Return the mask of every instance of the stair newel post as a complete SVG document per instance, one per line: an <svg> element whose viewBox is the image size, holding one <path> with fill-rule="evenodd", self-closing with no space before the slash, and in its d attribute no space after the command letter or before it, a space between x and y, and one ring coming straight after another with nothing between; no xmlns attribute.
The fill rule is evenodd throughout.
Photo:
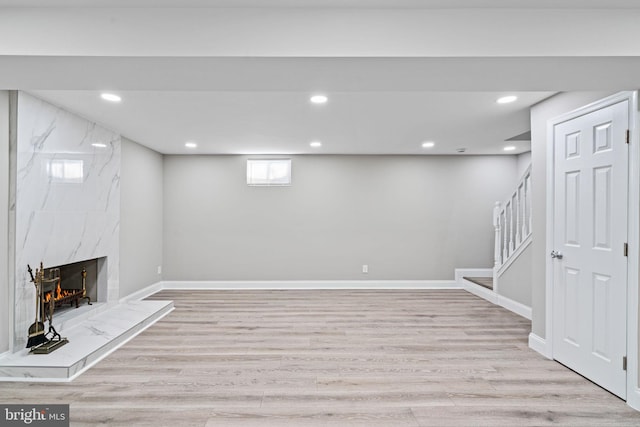
<svg viewBox="0 0 640 427"><path fill-rule="evenodd" d="M497 201L494 206L493 213L493 224L495 232L494 237L494 268L500 267L501 263L501 234L500 219L501 203Z"/></svg>

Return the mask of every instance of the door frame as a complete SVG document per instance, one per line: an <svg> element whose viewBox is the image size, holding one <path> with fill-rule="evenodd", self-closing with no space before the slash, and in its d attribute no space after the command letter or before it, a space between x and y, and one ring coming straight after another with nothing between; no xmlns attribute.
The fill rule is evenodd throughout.
<svg viewBox="0 0 640 427"><path fill-rule="evenodd" d="M549 255L554 248L554 183L555 162L554 153L554 127L559 124L623 101L628 100L630 138L628 176L628 235L627 240L629 245L627 271L627 386L627 404L635 409L640 411L640 397L638 357L639 332L638 319L639 303L640 223L640 137L638 130L638 91L624 91L549 120L547 124L546 208L545 301L545 356L553 360L553 294L554 272L552 260Z"/></svg>

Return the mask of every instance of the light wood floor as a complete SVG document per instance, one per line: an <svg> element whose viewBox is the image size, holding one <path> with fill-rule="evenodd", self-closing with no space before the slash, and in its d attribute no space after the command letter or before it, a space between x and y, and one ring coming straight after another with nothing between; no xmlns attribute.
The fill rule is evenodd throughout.
<svg viewBox="0 0 640 427"><path fill-rule="evenodd" d="M537 426L554 425L589 426L640 426L640 414L612 395L555 362L545 359L527 347L529 321L463 291L162 291L151 298L175 300L176 310L74 381L66 384L0 383L0 403L70 403L72 425L167 426Z"/></svg>

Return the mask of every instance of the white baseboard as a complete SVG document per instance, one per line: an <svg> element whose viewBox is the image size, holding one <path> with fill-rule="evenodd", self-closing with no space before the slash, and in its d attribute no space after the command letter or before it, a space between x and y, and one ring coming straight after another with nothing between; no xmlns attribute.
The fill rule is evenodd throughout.
<svg viewBox="0 0 640 427"><path fill-rule="evenodd" d="M528 343L530 348L535 351L547 358L551 360L552 356L549 353L547 345L546 340L531 332L529 335Z"/></svg>
<svg viewBox="0 0 640 427"><path fill-rule="evenodd" d="M468 281L461 279L461 283L465 290L490 302L496 305L502 306L504 308L529 320L532 318L532 312L531 307L529 307L484 287Z"/></svg>
<svg viewBox="0 0 640 427"><path fill-rule="evenodd" d="M636 410L636 411L640 411L640 389L636 387L630 387L631 391L628 390L627 395L627 405Z"/></svg>
<svg viewBox="0 0 640 427"><path fill-rule="evenodd" d="M498 305L498 301L497 294L493 291L489 289L474 283L470 282L466 280L461 280L463 286L465 290L490 302L494 304Z"/></svg>
<svg viewBox="0 0 640 427"><path fill-rule="evenodd" d="M132 301L138 301L143 299L158 292L163 289L163 282L160 281L155 283L135 292L124 297L120 299L120 303Z"/></svg>
<svg viewBox="0 0 640 427"><path fill-rule="evenodd" d="M384 289L388 290L431 289L461 289L460 284L452 280L336 280L286 281L166 281L160 282L162 289L200 289L223 290L290 290L345 289Z"/></svg>
<svg viewBox="0 0 640 427"><path fill-rule="evenodd" d="M178 290L182 289L203 290L278 290L351 289L384 289L389 290L434 289L463 289L462 285L452 280L343 280L330 280L326 281L160 281L135 292L120 299L120 302L124 302L141 300L164 289Z"/></svg>
<svg viewBox="0 0 640 427"><path fill-rule="evenodd" d="M497 304L531 321L532 317L532 308L525 305L501 295L497 294Z"/></svg>
<svg viewBox="0 0 640 427"><path fill-rule="evenodd" d="M349 280L342 281L335 280L327 281L162 281L153 284L121 299L120 302L141 300L164 289L221 290L298 290L343 289L347 290L364 289L396 290L427 289L464 289L494 304L499 305L513 312L530 320L531 316L531 308L496 293L483 287L464 280L457 281L447 280Z"/></svg>

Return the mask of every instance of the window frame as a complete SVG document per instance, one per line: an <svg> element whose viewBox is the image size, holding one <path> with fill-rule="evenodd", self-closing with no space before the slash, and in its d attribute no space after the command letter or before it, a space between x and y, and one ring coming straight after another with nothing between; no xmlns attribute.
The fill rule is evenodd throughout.
<svg viewBox="0 0 640 427"><path fill-rule="evenodd" d="M286 187L292 185L292 158L249 158L246 163L246 182L248 186L255 187ZM284 177L287 182L279 182L279 178L274 178L269 176L271 172L271 168L273 164L286 164L286 173ZM261 163L266 164L267 170L267 176L262 179L257 178L256 176L251 174L252 169L251 164L260 164Z"/></svg>

